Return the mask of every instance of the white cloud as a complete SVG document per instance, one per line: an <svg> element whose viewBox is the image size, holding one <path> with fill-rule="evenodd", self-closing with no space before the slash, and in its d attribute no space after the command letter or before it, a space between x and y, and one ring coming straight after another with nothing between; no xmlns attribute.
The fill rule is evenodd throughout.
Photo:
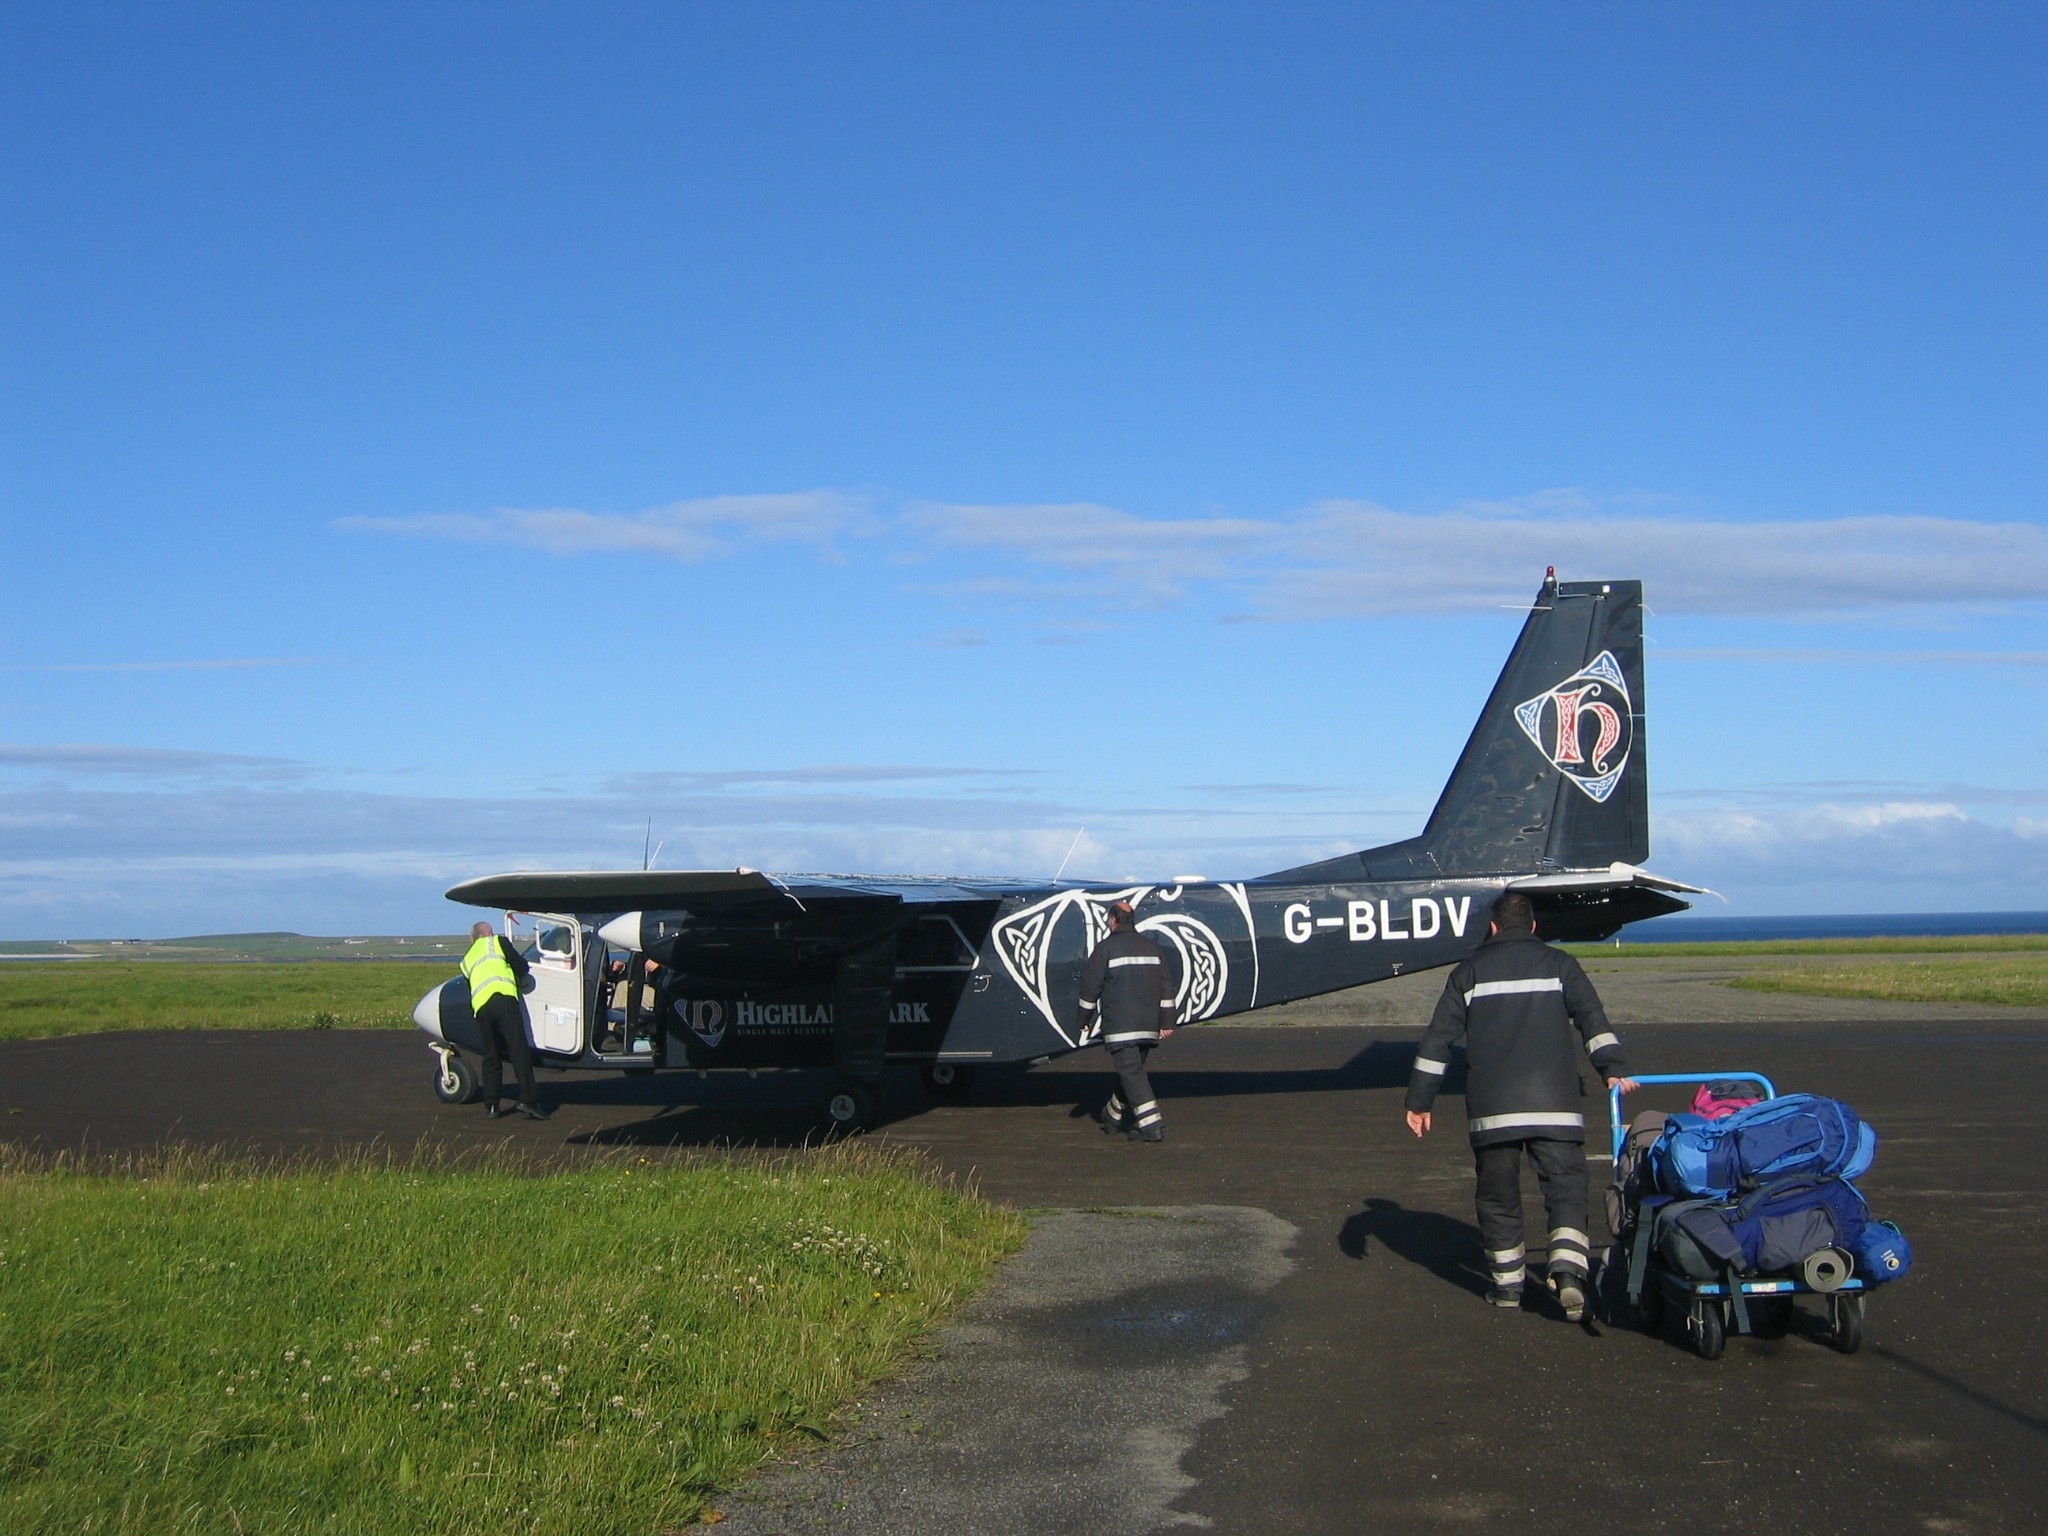
<svg viewBox="0 0 2048 1536"><path fill-rule="evenodd" d="M465 542L518 545L561 556L601 553L641 553L692 563L726 556L751 543L794 543L825 547L839 534L855 531L862 521L864 502L846 494L824 490L789 494L715 497L678 502L627 516L576 509L499 509L486 514L449 513L404 517L355 516L337 519L334 526L346 530Z"/></svg>
<svg viewBox="0 0 2048 1536"><path fill-rule="evenodd" d="M1547 565L1569 578L1641 577L1660 613L1805 614L1938 605L2032 602L2048 599L2048 530L2025 523L1999 524L1917 517L1875 517L1758 523L1667 517L1472 511L1415 515L1364 503L1331 502L1276 527L1278 562L1264 600L1269 611L1294 616L1335 616L1483 607L1525 598Z"/></svg>
<svg viewBox="0 0 2048 1536"><path fill-rule="evenodd" d="M1868 804L1779 804L1667 811L1654 817L1652 868L1721 891L1741 910L1756 913L2039 909L2048 906L2048 841L2037 829L2048 825L2021 817L2009 826L1975 817L1950 802L1898 800Z"/></svg>
<svg viewBox="0 0 2048 1536"><path fill-rule="evenodd" d="M228 670L316 665L316 658L225 658L193 660L41 664L0 666L0 672L17 673L111 673Z"/></svg>
<svg viewBox="0 0 2048 1536"><path fill-rule="evenodd" d="M1781 809L1788 806L1853 806L1858 808L1887 803L1973 807L2048 807L2048 784L2018 788L1956 781L1836 780L1769 782L1729 788L1655 789L1658 804L1665 807L1725 807L1752 804Z"/></svg>
<svg viewBox="0 0 2048 1536"><path fill-rule="evenodd" d="M1657 650L1657 661L1688 660L1757 662L1796 664L1903 665L2029 669L2048 669L2048 651L1880 650L1857 650L1838 648L1670 647Z"/></svg>
<svg viewBox="0 0 2048 1536"><path fill-rule="evenodd" d="M1287 514L1263 517L1146 517L1095 502L1008 504L911 502L886 515L870 513L865 499L830 490L684 501L630 515L566 508L339 519L341 529L527 547L560 556L607 552L702 562L763 542L830 548L839 535L889 535L888 564L937 567L919 589L1022 602L1156 608L1206 585L1231 595L1247 617L1273 620L1484 610L1527 602L1548 565L1570 578L1640 577L1660 613L1807 616L1940 607L2030 604L2048 600L2048 529L2034 523L1885 515L1826 519L1733 520L1672 512L1665 497L1600 497L1567 487L1506 501L1473 501L1435 512L1401 511L1363 500L1326 500ZM1913 659L2032 667L2043 664L2039 653L1916 653Z"/></svg>
<svg viewBox="0 0 2048 1536"><path fill-rule="evenodd" d="M113 776L126 779L145 778L235 777L271 780L304 779L310 772L306 765L288 759L106 744L0 744L0 772L10 768L71 780Z"/></svg>
<svg viewBox="0 0 2048 1536"><path fill-rule="evenodd" d="M1219 878L1246 876L1392 840L1416 831L1427 806L1378 804L1296 784L1195 786L1137 807L1063 801L1045 779L968 769L862 765L645 776L539 796L494 798L382 793L268 779L243 759L132 749L68 749L67 776L32 774L0 795L0 937L44 937L297 928L307 931L431 931L458 921L439 893L463 877L518 867L637 867L650 814L665 866L1051 876L1081 827L1088 829L1067 873L1088 878L1161 877L1192 869ZM1967 809L1968 801L1883 786L1885 794L1808 796L1800 790L1662 807L1655 823L1653 869L1727 893L1738 912L2048 908L2048 818L2035 814L2003 826ZM45 768L58 749L8 749Z"/></svg>
<svg viewBox="0 0 2048 1536"><path fill-rule="evenodd" d="M1089 601L1158 602L1202 582L1240 592L1259 618L1317 618L1486 609L1525 601L1548 565L1568 578L1641 577L1660 612L1791 615L1950 605L2037 602L2048 598L2048 531L2033 524L1890 516L1750 522L1604 510L1583 494L1561 490L1510 503L1473 503L1440 513L1402 512L1364 501L1328 501L1276 518L1149 519L1101 505L917 506L905 523L944 548L980 551L1090 577ZM1934 659L2028 666L2042 664L2039 654L1958 653Z"/></svg>
<svg viewBox="0 0 2048 1536"><path fill-rule="evenodd" d="M1881 804L1849 807L1825 806L1812 813L1817 825L1826 832L1844 831L1863 832L1880 830L1918 823L1939 822L1965 823L1968 819L1957 805L1944 803L1888 802Z"/></svg>
<svg viewBox="0 0 2048 1536"><path fill-rule="evenodd" d="M1147 519L1113 508L1091 503L1020 505L953 505L926 503L911 507L904 515L905 527L947 549L980 550L1106 578L1125 602L1154 602L1174 597L1194 582L1228 580L1247 556L1256 557L1273 546L1276 524L1246 519ZM1043 592L1043 584L1031 584L1026 590Z"/></svg>
<svg viewBox="0 0 2048 1536"><path fill-rule="evenodd" d="M1021 770L909 765L874 765L846 764L769 769L710 771L658 771L617 776L607 782L607 792L629 795L765 785L873 784L944 780L1009 780L1029 775L1034 770Z"/></svg>

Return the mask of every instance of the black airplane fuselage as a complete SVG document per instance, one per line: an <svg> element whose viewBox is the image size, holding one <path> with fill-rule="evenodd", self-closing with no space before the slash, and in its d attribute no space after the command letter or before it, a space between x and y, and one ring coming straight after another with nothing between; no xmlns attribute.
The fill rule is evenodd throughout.
<svg viewBox="0 0 2048 1536"><path fill-rule="evenodd" d="M1035 1061L1089 1046L1077 1009L1082 968L1118 900L1132 904L1137 929L1158 944L1172 969L1177 1023L1188 1026L1459 961L1485 940L1491 904L1510 886L1531 897L1545 938L1597 941L1638 920L1684 909L1683 887L1639 869L1648 848L1640 584L1546 582L1426 828L1416 838L1249 880L1150 884L765 874L735 871L510 874L466 882L451 899L562 919L551 987L582 986L587 1029L552 1034L558 1066L835 1067L843 1079L873 1084L885 1059L960 1066ZM477 1047L465 989L458 980L423 1001L417 1018L444 1050ZM637 983L654 961L652 992Z"/></svg>
<svg viewBox="0 0 2048 1536"><path fill-rule="evenodd" d="M1489 907L1514 876L1306 884L1262 881L1165 885L996 885L981 896L925 902L888 916L830 926L811 914L830 903L813 892L807 906L750 922L727 915L700 922L687 912L644 914L643 954L662 964L663 1059L702 1067L830 1065L835 975L841 955L895 938L886 1055L896 1061L994 1063L1043 1059L1088 1045L1078 1015L1079 980L1089 949L1107 933L1108 909L1116 900L1133 903L1138 929L1162 948L1175 978L1176 1021L1185 1026L1457 962L1487 937ZM1563 893L1538 897L1539 927L1549 937L1598 940L1627 923L1680 907L1659 892L1632 888L1576 902ZM791 899L806 901L801 880L791 881Z"/></svg>

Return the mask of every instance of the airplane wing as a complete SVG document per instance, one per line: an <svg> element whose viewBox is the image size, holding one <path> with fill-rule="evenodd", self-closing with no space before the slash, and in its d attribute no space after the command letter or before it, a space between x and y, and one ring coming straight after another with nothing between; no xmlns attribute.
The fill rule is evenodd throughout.
<svg viewBox="0 0 2048 1536"><path fill-rule="evenodd" d="M884 876L793 874L773 875L743 867L732 870L692 871L528 871L482 877L458 884L445 892L448 899L473 906L573 914L676 909L702 911L790 903L804 909L809 903L867 899L917 903L999 899L1010 892L1035 888L1032 882Z"/></svg>
<svg viewBox="0 0 2048 1536"><path fill-rule="evenodd" d="M458 884L446 892L447 899L471 905L523 911L612 912L635 907L687 906L709 901L725 904L774 901L784 894L776 881L754 869L711 871L530 871L481 877Z"/></svg>

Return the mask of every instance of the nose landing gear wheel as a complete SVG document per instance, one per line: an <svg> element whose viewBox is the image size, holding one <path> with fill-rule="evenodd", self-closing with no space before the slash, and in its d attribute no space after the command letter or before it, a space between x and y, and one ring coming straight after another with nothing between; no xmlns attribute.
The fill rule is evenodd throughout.
<svg viewBox="0 0 2048 1536"><path fill-rule="evenodd" d="M834 1083L821 1106L821 1121L828 1135L836 1137L864 1132L873 1126L878 1112L878 1097L874 1086L843 1078Z"/></svg>
<svg viewBox="0 0 2048 1536"><path fill-rule="evenodd" d="M452 1050L438 1052L440 1060L434 1076L434 1092L441 1102L453 1105L465 1105L474 1102L478 1096L479 1084L475 1068L469 1061Z"/></svg>
<svg viewBox="0 0 2048 1536"><path fill-rule="evenodd" d="M934 1096L952 1098L963 1097L970 1092L975 1079L975 1067L970 1064L936 1062L925 1066L922 1074L925 1085Z"/></svg>

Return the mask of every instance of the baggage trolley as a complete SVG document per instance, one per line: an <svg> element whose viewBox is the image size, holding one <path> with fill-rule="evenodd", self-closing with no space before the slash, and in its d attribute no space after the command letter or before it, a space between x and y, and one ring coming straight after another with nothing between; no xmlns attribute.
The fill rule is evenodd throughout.
<svg viewBox="0 0 2048 1536"><path fill-rule="evenodd" d="M1617 1299L1623 1293L1646 1332L1660 1332L1669 1308L1683 1308L1688 1338L1701 1358L1712 1361L1722 1355L1727 1334L1777 1334L1789 1325L1795 1296L1803 1293L1827 1296L1830 1344L1844 1354L1854 1354L1862 1345L1866 1282L1852 1273L1832 1286L1816 1286L1801 1272L1707 1281L1672 1274L1661 1265L1651 1249L1645 1211L1628 1205L1625 1196L1616 1202L1624 1214L1625 1231L1616 1231L1594 1288L1605 1321L1616 1323ZM1695 1084L1729 1080L1758 1084L1763 1100L1780 1096L1770 1078L1756 1071L1726 1071L1700 1074L1637 1074L1638 1085ZM1621 1177L1620 1161L1627 1134L1620 1090L1609 1089L1611 1148L1617 1185Z"/></svg>

